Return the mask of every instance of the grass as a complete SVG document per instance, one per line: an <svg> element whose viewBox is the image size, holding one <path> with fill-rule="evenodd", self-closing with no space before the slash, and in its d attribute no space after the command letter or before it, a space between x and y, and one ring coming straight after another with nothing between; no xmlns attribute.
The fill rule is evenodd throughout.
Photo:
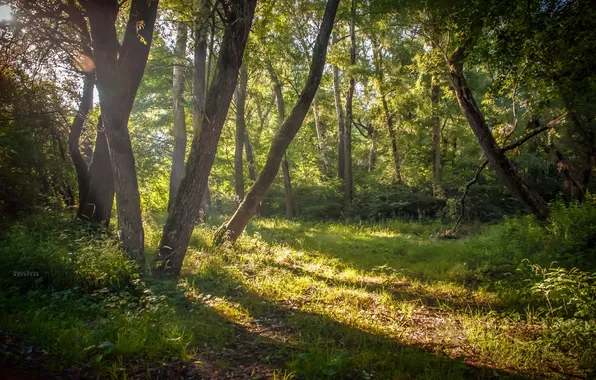
<svg viewBox="0 0 596 380"><path fill-rule="evenodd" d="M564 346L551 338L551 323L539 302L530 300L522 282L509 280L521 264L522 256L503 260L492 253L490 238L504 233L484 228L480 235L458 240L440 240L434 237L444 227L439 224L411 223L395 221L376 224L312 223L271 219L255 219L235 246L212 248L209 240L214 227L203 225L195 229L180 281L171 282L119 273L127 285L113 290L105 282L84 280L85 288L61 281L44 286L33 281L11 286L4 284L0 304L0 331L24 335L44 348L45 354L56 359L56 365L88 367L111 378L154 376L157 367L180 373L191 370L212 378L224 373L243 373L255 378L453 379L470 378L518 378L586 376L594 362L576 346ZM1 250L11 249L16 257L19 251L11 239L18 235L21 247L58 247L64 241L47 232L49 227L20 226L25 235L11 232ZM70 250L88 252L91 236L71 243ZM147 235L148 244L156 245L158 222L149 221ZM54 222L53 229L72 230L64 239L81 233L66 221ZM114 269L94 264L94 276L105 278ZM109 234L96 239L106 241L115 238Z"/></svg>

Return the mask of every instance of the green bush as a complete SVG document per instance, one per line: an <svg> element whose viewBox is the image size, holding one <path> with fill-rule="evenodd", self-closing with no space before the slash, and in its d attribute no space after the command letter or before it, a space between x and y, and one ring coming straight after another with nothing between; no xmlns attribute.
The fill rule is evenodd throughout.
<svg viewBox="0 0 596 380"><path fill-rule="evenodd" d="M4 288L15 286L26 288L47 287L55 289L66 289L77 285L83 289L112 288L120 287L136 276L134 264L126 258L115 236L104 230L100 232L87 228L79 222L47 213L41 213L14 224L9 229L0 243L0 253L2 257L0 264L0 272L7 274L0 281L0 287Z"/></svg>

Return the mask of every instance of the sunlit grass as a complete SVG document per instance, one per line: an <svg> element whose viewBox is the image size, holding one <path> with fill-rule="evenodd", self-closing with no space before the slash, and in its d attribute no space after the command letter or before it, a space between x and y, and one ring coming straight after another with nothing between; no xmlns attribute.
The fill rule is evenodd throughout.
<svg viewBox="0 0 596 380"><path fill-rule="evenodd" d="M102 291L93 296L56 292L46 299L43 292L30 293L24 302L17 292L1 299L12 311L0 320L0 330L30 334L61 360L92 367L112 378L122 378L127 361L142 358L148 367L153 363L181 360L208 368L234 369L239 356L269 368L273 378L289 378L438 379L486 378L520 375L551 375L555 372L583 375L578 352L565 351L543 338L549 328L510 285L501 285L484 276L478 264L490 259L470 252L470 239L440 240L435 237L441 225L392 221L375 225L362 224L293 222L277 219L256 219L235 246L213 247L211 241L214 224L195 227L180 281L175 282L145 278L118 292ZM149 218L145 223L147 240L155 245L159 238L158 223Z"/></svg>

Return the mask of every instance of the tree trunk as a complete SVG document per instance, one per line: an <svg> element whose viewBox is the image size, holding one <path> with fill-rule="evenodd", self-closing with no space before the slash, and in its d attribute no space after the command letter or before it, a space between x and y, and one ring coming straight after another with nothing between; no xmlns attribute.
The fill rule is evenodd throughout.
<svg viewBox="0 0 596 380"><path fill-rule="evenodd" d="M193 102L193 128L195 133L199 133L201 129L201 123L207 90L207 83L209 79L208 70L211 67L207 61L207 45L210 7L210 3L206 0L194 0L194 7L196 11L194 22L194 47L193 58L194 62L193 67L193 92L192 96ZM208 185L201 200L200 206L199 219L203 219L207 209L210 204L210 191ZM209 57L210 62L213 52L211 51Z"/></svg>
<svg viewBox="0 0 596 380"><path fill-rule="evenodd" d="M74 165L77 178L79 197L78 202L80 207L88 187L88 167L81 153L80 146L80 138L83 128L84 123L93 104L93 93L94 87L92 75L85 75L83 90L79 108L74 118L69 132L68 143L70 156Z"/></svg>
<svg viewBox="0 0 596 380"><path fill-rule="evenodd" d="M315 95L312 106L313 112L313 116L315 123L316 134L317 136L318 148L321 159L322 169L323 173L326 177L329 176L328 167L327 155L326 148L323 135L323 131L321 123L319 117L318 108L318 95Z"/></svg>
<svg viewBox="0 0 596 380"><path fill-rule="evenodd" d="M369 159L368 172L373 172L375 168L377 159L377 138L376 133L374 129L372 129L370 135L370 144Z"/></svg>
<svg viewBox="0 0 596 380"><path fill-rule="evenodd" d="M338 120L338 171L337 177L343 181L345 173L345 142L344 144L345 136L345 123L343 110L341 102L341 95L339 74L339 70L336 65L332 65L333 77L333 84L334 98L337 118ZM332 43L334 45L338 42L336 34L333 32Z"/></svg>
<svg viewBox="0 0 596 380"><path fill-rule="evenodd" d="M83 197L77 214L80 219L88 220L100 224L108 225L111 217L115 191L113 173L109 153L108 144L105 135L101 115L98 120L95 147L87 175L88 179L88 185Z"/></svg>
<svg viewBox="0 0 596 380"><path fill-rule="evenodd" d="M193 86L193 126L195 131L200 130L200 123L204 107L206 92L207 39L207 19L208 5L205 0L195 0L194 5L196 12L195 16L194 39L194 49Z"/></svg>
<svg viewBox="0 0 596 380"><path fill-rule="evenodd" d="M437 78L433 75L431 84L432 88L431 91L432 113L431 121L432 127L432 139L433 149L432 153L433 165L433 187L434 197L443 196L442 187L441 149L441 129L439 111L438 107L440 98L440 87L437 83Z"/></svg>
<svg viewBox="0 0 596 380"><path fill-rule="evenodd" d="M377 89L381 100L385 122L389 133L392 153L394 174L394 178L399 184L402 180L401 175L401 165L396 136L393 120L393 116L390 112L385 92L383 59L383 54L382 50L378 45L374 36L370 36L373 52L373 59L376 71L376 76L375 80Z"/></svg>
<svg viewBox="0 0 596 380"><path fill-rule="evenodd" d="M286 217L289 221L293 218L294 212L294 205L292 188L290 172L288 160L285 153L282 160L282 168L284 184L285 203L286 209Z"/></svg>
<svg viewBox="0 0 596 380"><path fill-rule="evenodd" d="M353 98L355 87L355 80L352 74L350 76L348 92L346 98L346 117L344 145L344 156L345 160L344 169L344 199L348 206L348 214L354 197L354 193L352 175L352 146L351 135L353 120ZM350 63L352 67L356 64L356 45L355 30L356 8L356 4L355 0L352 0L351 7L350 38L351 43L350 52Z"/></svg>
<svg viewBox="0 0 596 380"><path fill-rule="evenodd" d="M547 219L550 213L549 205L534 191L527 186L520 177L512 164L497 144L486 122L482 113L476 103L464 77L462 60L464 56L464 49L458 48L449 59L450 79L458 102L485 155L501 181L535 216L539 220Z"/></svg>
<svg viewBox="0 0 596 380"><path fill-rule="evenodd" d="M284 187L286 214L287 219L291 219L294 213L293 206L293 197L290 172L287 157L284 150L282 165L282 170ZM274 85L274 92L276 97L278 112L278 120L280 125L284 122L285 116L285 103L283 97L282 86L270 62L268 65L268 70L272 81Z"/></svg>
<svg viewBox="0 0 596 380"><path fill-rule="evenodd" d="M246 133L245 111L245 107L247 87L248 77L246 69L243 64L240 69L240 73L238 85L236 91L236 120L235 143L234 166L234 182L236 197L239 203L243 201L244 195L243 159L244 138Z"/></svg>
<svg viewBox="0 0 596 380"><path fill-rule="evenodd" d="M245 151L247 159L249 172L249 179L252 181L251 186L256 180L256 163L254 154L251 142L250 143L250 138L248 134L248 130L245 130L245 134L244 138L245 144Z"/></svg>
<svg viewBox="0 0 596 380"><path fill-rule="evenodd" d="M170 189L168 205L168 209L170 209L180 184L181 179L183 174L187 140L186 131L186 119L184 105L184 62L186 54L186 46L188 37L187 28L184 23L179 22L177 28L176 45L174 51L176 59L173 70L173 89L172 94L174 127L173 131L174 139L174 146L172 158L172 166L170 180Z"/></svg>
<svg viewBox="0 0 596 380"><path fill-rule="evenodd" d="M226 240L235 241L245 228L248 222L255 214L259 203L263 200L277 173L285 152L287 148L299 130L309 109L320 83L325 63L329 39L338 5L340 0L328 0L314 48L309 75L297 103L288 117L280 127L275 136L264 167L257 180L249 190L244 200L228 223L224 224L216 233L214 239L215 243L220 243Z"/></svg>
<svg viewBox="0 0 596 380"><path fill-rule="evenodd" d="M200 214L201 201L206 190L209 176L214 160L218 143L236 85L244 51L252 23L256 0L235 0L229 2L226 11L226 25L219 53L215 78L209 88L201 121L201 132L195 132L191 146L191 150L182 181L166 223L159 247L159 257L161 261L158 271L164 274L175 276L179 275L195 223Z"/></svg>
<svg viewBox="0 0 596 380"><path fill-rule="evenodd" d="M123 41L120 46L116 26L116 21L120 6L118 2L107 4L100 4L93 2L84 2L90 22L97 76L97 85L105 130L114 177L118 217L118 227L120 239L130 258L140 263L144 263L144 233L142 224L139 192L134 158L128 128L128 122L136 93L143 76L150 49L159 0L132 0L129 16ZM143 28L138 28L142 22Z"/></svg>

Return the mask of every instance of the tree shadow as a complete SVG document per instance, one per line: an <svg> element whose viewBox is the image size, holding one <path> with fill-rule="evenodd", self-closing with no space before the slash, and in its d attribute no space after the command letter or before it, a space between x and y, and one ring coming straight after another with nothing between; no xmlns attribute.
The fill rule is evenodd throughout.
<svg viewBox="0 0 596 380"><path fill-rule="evenodd" d="M290 304L268 299L248 289L223 270L205 275L187 275L184 279L205 296L196 298L180 297L176 307L181 311L198 308L209 315L209 319L222 326L231 327L234 332L233 337L222 349L206 351L199 347L199 356L204 364L199 368L191 368L201 375L211 378L243 378L237 371L246 372L249 368L254 373L262 373L265 378L271 378L274 368L296 370L299 378L383 379L394 378L416 379L420 378L437 379L467 379L471 378L486 379L495 378L496 369L489 366L465 363L463 358L449 358L430 345L423 347L411 344L407 344L342 323L324 315L299 310ZM224 302L243 310L248 316L242 321L236 320L224 311L213 306L219 302ZM155 291L156 295L184 294L185 290L172 283L165 288L162 283ZM527 377L500 371L497 375L503 378L523 379ZM206 375L206 372L215 368L216 372ZM216 363L227 362L223 367Z"/></svg>

